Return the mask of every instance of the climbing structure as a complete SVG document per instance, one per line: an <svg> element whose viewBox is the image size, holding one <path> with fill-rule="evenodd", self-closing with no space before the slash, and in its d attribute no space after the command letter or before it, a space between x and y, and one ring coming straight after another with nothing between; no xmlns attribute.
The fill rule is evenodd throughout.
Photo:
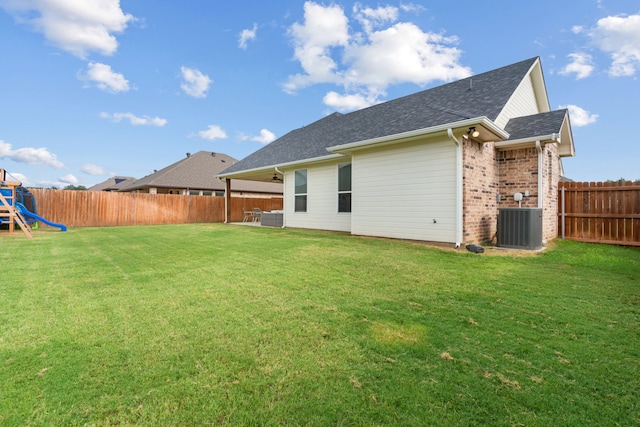
<svg viewBox="0 0 640 427"><path fill-rule="evenodd" d="M16 206L16 188L22 184L20 182L6 181L6 173L4 169L0 169L0 223L8 223L9 233L13 233L15 229L15 224L17 224L27 237L31 239L33 238L30 227L28 226L27 222Z"/></svg>

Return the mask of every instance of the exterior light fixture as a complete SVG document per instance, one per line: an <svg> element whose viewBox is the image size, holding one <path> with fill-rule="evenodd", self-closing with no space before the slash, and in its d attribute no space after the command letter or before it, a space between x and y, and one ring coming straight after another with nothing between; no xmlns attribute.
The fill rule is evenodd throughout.
<svg viewBox="0 0 640 427"><path fill-rule="evenodd" d="M471 136L471 138L476 138L480 136L480 132L474 127L470 127L467 133L463 135L463 138L468 140Z"/></svg>

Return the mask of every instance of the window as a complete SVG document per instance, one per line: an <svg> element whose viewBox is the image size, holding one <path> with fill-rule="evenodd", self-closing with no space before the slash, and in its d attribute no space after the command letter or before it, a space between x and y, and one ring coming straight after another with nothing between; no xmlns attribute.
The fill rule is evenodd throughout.
<svg viewBox="0 0 640 427"><path fill-rule="evenodd" d="M295 176L295 212L307 212L307 169L303 169L301 170L297 170L294 172Z"/></svg>
<svg viewBox="0 0 640 427"><path fill-rule="evenodd" d="M352 171L351 163L338 164L338 212L351 212L351 192L352 188L351 179Z"/></svg>

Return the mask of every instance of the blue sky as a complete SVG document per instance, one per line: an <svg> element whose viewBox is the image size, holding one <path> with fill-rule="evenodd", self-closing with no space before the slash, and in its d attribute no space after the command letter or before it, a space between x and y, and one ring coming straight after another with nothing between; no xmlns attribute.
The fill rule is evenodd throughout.
<svg viewBox="0 0 640 427"><path fill-rule="evenodd" d="M336 111L347 112L540 55L552 109L569 107L577 156L564 160L565 175L575 180L640 179L640 144L637 130L640 94L640 5L626 0L494 1L337 2L238 0L231 2L162 0L0 0L0 166L28 186L94 185L114 175L142 177L199 150L220 152L241 159L291 130L310 123Z"/></svg>

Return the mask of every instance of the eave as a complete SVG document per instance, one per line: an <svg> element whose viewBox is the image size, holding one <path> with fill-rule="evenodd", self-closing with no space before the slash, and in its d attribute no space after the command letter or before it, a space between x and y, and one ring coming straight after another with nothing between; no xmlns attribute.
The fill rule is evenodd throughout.
<svg viewBox="0 0 640 427"><path fill-rule="evenodd" d="M415 130L397 134L339 145L326 148L331 152L343 154L348 154L359 150L408 142L428 136L436 136L440 134L446 134L449 129L454 129L456 134L465 134L470 127L475 127L480 133L480 137L473 139L480 142L499 140L508 138L509 134L499 127L485 116L463 120Z"/></svg>
<svg viewBox="0 0 640 427"><path fill-rule="evenodd" d="M299 160L280 164L274 164L262 167L235 172L216 174L217 179L240 179L257 181L272 182L272 178L277 169L289 169L310 164L316 164L329 161L345 157L341 154L334 154L330 153L325 156Z"/></svg>
<svg viewBox="0 0 640 427"><path fill-rule="evenodd" d="M499 150L504 150L528 148L535 147L537 141L543 144L554 143L558 145L558 152L561 157L572 157L576 155L572 134L569 123L568 114L562 124L559 130L559 133L553 133L544 135L540 135L517 139L500 141L495 142L495 148Z"/></svg>

